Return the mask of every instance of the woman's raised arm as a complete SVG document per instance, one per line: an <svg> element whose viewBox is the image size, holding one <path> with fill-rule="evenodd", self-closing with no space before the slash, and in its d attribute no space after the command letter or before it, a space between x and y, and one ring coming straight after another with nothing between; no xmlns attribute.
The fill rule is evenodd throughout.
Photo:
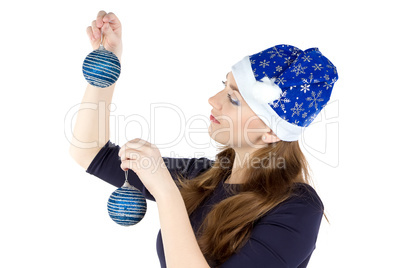
<svg viewBox="0 0 402 268"><path fill-rule="evenodd" d="M109 107L111 103L115 86L114 84L106 88L99 88L88 84L82 100L73 132L73 135L69 151L71 155L78 164L87 169L92 160L109 139L110 135L109 122L110 112ZM96 20L92 21L92 26L88 26L86 31L91 43L93 50L98 49L101 41L101 31L103 34L103 38L102 42L104 47L115 54L121 62L122 49L121 28L121 23L115 14L103 11L99 11Z"/></svg>

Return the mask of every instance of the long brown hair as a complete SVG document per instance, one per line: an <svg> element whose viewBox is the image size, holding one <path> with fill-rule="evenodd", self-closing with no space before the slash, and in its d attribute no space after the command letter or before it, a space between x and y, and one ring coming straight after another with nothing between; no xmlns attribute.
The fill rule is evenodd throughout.
<svg viewBox="0 0 402 268"><path fill-rule="evenodd" d="M229 197L214 205L202 223L196 235L199 246L208 262L218 266L224 262L247 242L253 229L253 223L280 203L288 199L292 193L292 187L297 183L303 183L311 185L310 180L308 163L299 146L298 141L287 142L281 141L269 144L265 147L254 151L243 164L246 166L243 174L248 180L240 186L239 193ZM230 175L235 157L235 150L228 145L219 147L213 166L195 178L190 180L178 175L178 185L189 215L199 206L202 201L208 197L221 181ZM255 159L259 160L256 165ZM324 212L324 217L328 220Z"/></svg>

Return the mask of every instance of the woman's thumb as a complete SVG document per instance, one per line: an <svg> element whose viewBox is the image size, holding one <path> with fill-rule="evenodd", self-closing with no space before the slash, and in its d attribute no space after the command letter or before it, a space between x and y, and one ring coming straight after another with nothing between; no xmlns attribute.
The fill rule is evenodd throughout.
<svg viewBox="0 0 402 268"><path fill-rule="evenodd" d="M103 34L108 35L110 34L112 30L108 22L107 22L103 24L102 30Z"/></svg>

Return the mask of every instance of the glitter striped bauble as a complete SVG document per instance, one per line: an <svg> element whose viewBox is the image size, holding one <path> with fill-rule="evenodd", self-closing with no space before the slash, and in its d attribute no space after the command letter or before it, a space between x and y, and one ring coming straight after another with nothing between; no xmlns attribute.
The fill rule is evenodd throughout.
<svg viewBox="0 0 402 268"><path fill-rule="evenodd" d="M142 193L138 189L131 185L126 181L122 187L114 191L109 198L107 206L109 215L113 221L121 225L126 226L130 226L136 224L143 219L147 209L147 204L145 199Z"/></svg>
<svg viewBox="0 0 402 268"><path fill-rule="evenodd" d="M118 57L112 52L107 50L101 45L100 48L90 53L85 59L83 65L83 72L84 76L88 83L94 86L102 88L108 87L115 83L120 76L121 66Z"/></svg>

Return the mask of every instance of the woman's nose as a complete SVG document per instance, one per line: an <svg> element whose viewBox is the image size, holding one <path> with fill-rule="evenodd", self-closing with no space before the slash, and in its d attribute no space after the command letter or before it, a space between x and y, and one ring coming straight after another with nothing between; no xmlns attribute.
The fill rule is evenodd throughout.
<svg viewBox="0 0 402 268"><path fill-rule="evenodd" d="M209 104L213 107L217 109L220 109L221 107L221 105L219 99L219 93L216 94L208 99Z"/></svg>

